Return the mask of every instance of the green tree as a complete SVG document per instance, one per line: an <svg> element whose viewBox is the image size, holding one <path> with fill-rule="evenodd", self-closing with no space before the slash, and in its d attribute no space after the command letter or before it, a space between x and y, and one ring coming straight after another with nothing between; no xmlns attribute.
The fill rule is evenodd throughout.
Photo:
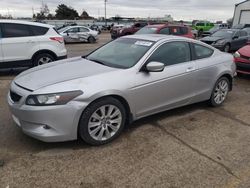
<svg viewBox="0 0 250 188"><path fill-rule="evenodd" d="M60 4L55 11L56 13L55 17L58 19L75 19L79 17L78 12L74 9L71 7L69 7L64 4Z"/></svg>

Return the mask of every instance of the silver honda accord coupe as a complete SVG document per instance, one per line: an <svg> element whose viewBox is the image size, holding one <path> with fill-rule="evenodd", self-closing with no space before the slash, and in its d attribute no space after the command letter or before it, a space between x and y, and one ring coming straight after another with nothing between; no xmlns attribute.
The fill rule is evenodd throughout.
<svg viewBox="0 0 250 188"><path fill-rule="evenodd" d="M199 41L180 37L157 35L134 35L120 38L105 45L86 56L68 59L44 65L25 71L16 77L11 84L8 96L8 101L14 122L20 127L25 134L46 142L55 142L73 140L80 138L90 145L99 145L107 143L118 137L126 124L144 117L178 107L202 101L209 101L212 106L221 106L232 89L232 84L235 68L232 55L220 51Z"/></svg>

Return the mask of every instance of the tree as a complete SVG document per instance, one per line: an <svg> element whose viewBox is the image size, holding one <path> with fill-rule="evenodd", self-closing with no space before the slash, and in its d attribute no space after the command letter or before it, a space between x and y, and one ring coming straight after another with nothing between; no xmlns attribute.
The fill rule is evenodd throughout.
<svg viewBox="0 0 250 188"><path fill-rule="evenodd" d="M93 19L93 17L89 16L89 15L84 9L80 17L82 19Z"/></svg>
<svg viewBox="0 0 250 188"><path fill-rule="evenodd" d="M58 6L55 12L56 12L55 18L56 17L58 19L75 19L79 17L78 12L74 9L71 7L69 7L64 4L62 4L58 5Z"/></svg>

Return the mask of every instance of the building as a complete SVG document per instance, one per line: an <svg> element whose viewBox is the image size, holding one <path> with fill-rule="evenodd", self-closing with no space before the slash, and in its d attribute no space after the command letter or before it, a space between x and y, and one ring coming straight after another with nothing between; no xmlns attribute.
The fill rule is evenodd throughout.
<svg viewBox="0 0 250 188"><path fill-rule="evenodd" d="M235 5L235 8L233 20L233 26L237 25L238 24L250 24L250 0L246 0L242 2Z"/></svg>

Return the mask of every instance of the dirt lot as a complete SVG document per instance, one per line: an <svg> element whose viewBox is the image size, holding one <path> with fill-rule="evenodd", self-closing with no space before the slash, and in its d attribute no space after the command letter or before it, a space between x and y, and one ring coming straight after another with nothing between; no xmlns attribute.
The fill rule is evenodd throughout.
<svg viewBox="0 0 250 188"><path fill-rule="evenodd" d="M6 71L1 73L0 82L0 187L7 188L18 187L74 187L78 188L103 187L169 187L173 188L194 187L220 187L224 188L243 187L250 187L250 84L250 77L237 78L234 84L234 88L224 106L217 108L212 108L203 103L193 105L166 112L135 122L116 140L112 143L101 147L91 147L80 141L50 144L41 142L24 135L14 124L9 113L6 101L6 97L10 82L14 77L13 72ZM109 35L103 34L97 44L75 44L67 45L70 57L85 54L93 49L109 40ZM15 75L20 71L14 71Z"/></svg>

